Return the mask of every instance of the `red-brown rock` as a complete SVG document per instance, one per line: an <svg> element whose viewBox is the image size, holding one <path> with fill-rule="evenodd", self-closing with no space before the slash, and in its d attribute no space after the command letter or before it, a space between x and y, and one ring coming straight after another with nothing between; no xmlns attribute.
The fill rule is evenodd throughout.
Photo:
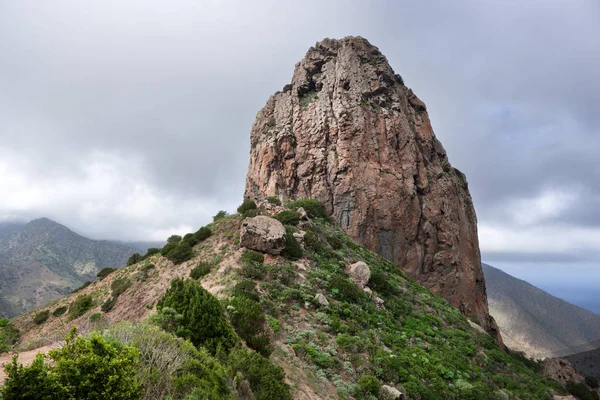
<svg viewBox="0 0 600 400"><path fill-rule="evenodd" d="M444 149L434 135L425 106L394 72L380 51L363 38L349 37L339 40L325 39L309 50L304 59L296 66L291 84L272 96L258 115L251 132L251 154L245 197L260 201L268 196L277 196L283 199L316 198L322 202L340 227L356 240L399 265L421 284L447 299L466 315L474 315L489 333L491 326L478 242L476 217L465 176L450 165Z"/></svg>

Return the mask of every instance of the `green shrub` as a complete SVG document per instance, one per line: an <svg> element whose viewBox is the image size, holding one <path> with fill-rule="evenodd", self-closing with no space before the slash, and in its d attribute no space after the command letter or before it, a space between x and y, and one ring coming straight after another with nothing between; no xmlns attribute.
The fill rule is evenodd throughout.
<svg viewBox="0 0 600 400"><path fill-rule="evenodd" d="M264 255L260 253L250 250L246 250L240 259L241 263L240 275L247 278L254 279L262 279L266 276L266 271L262 265L264 261Z"/></svg>
<svg viewBox="0 0 600 400"><path fill-rule="evenodd" d="M307 230L304 236L304 246L313 250L317 253L321 253L323 249L323 246L316 233L311 230Z"/></svg>
<svg viewBox="0 0 600 400"><path fill-rule="evenodd" d="M97 312L95 313L93 313L89 318L90 322L94 323L102 320L102 314Z"/></svg>
<svg viewBox="0 0 600 400"><path fill-rule="evenodd" d="M101 280L115 271L117 270L115 268L111 268L107 267L102 269L97 273L97 277Z"/></svg>
<svg viewBox="0 0 600 400"><path fill-rule="evenodd" d="M192 258L193 256L193 250L191 246L185 242L181 242L174 247L166 256L170 260L175 264L180 264Z"/></svg>
<svg viewBox="0 0 600 400"><path fill-rule="evenodd" d="M282 224L287 225L296 225L299 223L300 219L300 214L295 211L285 210L284 210L273 217L282 223Z"/></svg>
<svg viewBox="0 0 600 400"><path fill-rule="evenodd" d="M93 283L90 281L86 281L79 287L73 290L71 293L76 293L84 289Z"/></svg>
<svg viewBox="0 0 600 400"><path fill-rule="evenodd" d="M281 367L272 365L269 360L259 355L258 353L241 348L238 348L231 352L229 359L230 368L235 375L239 374L242 380L246 379L249 383L256 400L292 400L290 388L285 382L285 372Z"/></svg>
<svg viewBox="0 0 600 400"><path fill-rule="evenodd" d="M161 250L161 255L165 257L169 257L167 256L177 247L177 243L167 243Z"/></svg>
<svg viewBox="0 0 600 400"><path fill-rule="evenodd" d="M354 282L340 274L335 274L331 276L330 283L330 287L331 291L334 296L346 301L353 302L358 302L362 296L362 292Z"/></svg>
<svg viewBox="0 0 600 400"><path fill-rule="evenodd" d="M160 313L163 308L173 308L181 317L171 321L163 321L161 325L181 337L189 339L195 346L204 346L214 355L219 347L228 352L236 342L235 334L225 316L218 300L195 281L189 280L176 279L171 282L171 286L156 305Z"/></svg>
<svg viewBox="0 0 600 400"><path fill-rule="evenodd" d="M242 215L246 218L251 218L261 215L261 210L257 209L252 209L247 211Z"/></svg>
<svg viewBox="0 0 600 400"><path fill-rule="evenodd" d="M256 204L253 200L247 199L237 208L237 212L244 215L247 211L257 209L257 205Z"/></svg>
<svg viewBox="0 0 600 400"><path fill-rule="evenodd" d="M50 312L49 310L45 310L38 313L34 316L33 321L36 325L40 325L47 321L50 316Z"/></svg>
<svg viewBox="0 0 600 400"><path fill-rule="evenodd" d="M245 296L234 296L229 303L228 309L230 314L230 321L236 332L241 338L245 340L248 347L255 350L265 357L269 357L271 353L270 342L270 335L266 327L265 313L259 303Z"/></svg>
<svg viewBox="0 0 600 400"><path fill-rule="evenodd" d="M334 250L338 250L342 249L343 245L343 241L342 240L339 236L335 235L331 235L326 237L326 239L329 244Z"/></svg>
<svg viewBox="0 0 600 400"><path fill-rule="evenodd" d="M131 287L132 283L130 279L128 278L118 278L113 281L111 285L112 295L113 299L118 297Z"/></svg>
<svg viewBox="0 0 600 400"><path fill-rule="evenodd" d="M274 205L281 206L281 201L278 197L274 196L270 196L265 199L269 202L269 203Z"/></svg>
<svg viewBox="0 0 600 400"><path fill-rule="evenodd" d="M139 351L131 347L108 341L94 332L90 338L77 337L77 332L75 328L69 334L63 347L49 352L50 364L45 364L43 355L39 354L31 366L25 367L17 363L17 357L6 369L8 378L2 390L2 395L5 400L20 399L78 399L99 400L110 399L133 400L142 399L143 391L135 376L135 369L138 363Z"/></svg>
<svg viewBox="0 0 600 400"><path fill-rule="evenodd" d="M138 253L135 253L131 255L127 261L127 266L130 266L142 261L143 259L142 255Z"/></svg>
<svg viewBox="0 0 600 400"><path fill-rule="evenodd" d="M362 375L358 382L358 388L359 394L365 395L366 394L376 396L378 395L381 387L381 383L374 375L370 374Z"/></svg>
<svg viewBox="0 0 600 400"><path fill-rule="evenodd" d="M598 394L591 392L589 388L585 384L581 382L577 383L578 382L570 382L565 386L569 393L581 400L598 400Z"/></svg>
<svg viewBox="0 0 600 400"><path fill-rule="evenodd" d="M590 388L595 389L599 387L599 383L597 378L592 376L586 376L585 378L585 382Z"/></svg>
<svg viewBox="0 0 600 400"><path fill-rule="evenodd" d="M199 229L195 234L196 241L199 242L203 241L210 237L212 234L212 232L210 228L208 227L203 227Z"/></svg>
<svg viewBox="0 0 600 400"><path fill-rule="evenodd" d="M57 308L53 311L52 315L56 317L63 315L67 311L68 307L66 306L62 306Z"/></svg>
<svg viewBox="0 0 600 400"><path fill-rule="evenodd" d="M167 244L178 244L182 239L183 238L179 235L171 235L167 240Z"/></svg>
<svg viewBox="0 0 600 400"><path fill-rule="evenodd" d="M260 264L264 263L264 255L261 253L251 250L246 250L243 254L241 258L241 262L244 263L249 263L249 262L253 263Z"/></svg>
<svg viewBox="0 0 600 400"><path fill-rule="evenodd" d="M69 309L69 319L74 319L79 317L83 315L93 307L93 299L91 295L85 295L79 297L70 304Z"/></svg>
<svg viewBox="0 0 600 400"><path fill-rule="evenodd" d="M18 343L19 339L20 333L18 329L12 325L8 319L5 318L0 321L2 321L0 327L0 353L6 352L10 350L12 346Z"/></svg>
<svg viewBox="0 0 600 400"><path fill-rule="evenodd" d="M144 256L145 260L146 259L156 254L160 253L161 249L160 248L156 248L152 247L154 248L148 248L146 253Z"/></svg>
<svg viewBox="0 0 600 400"><path fill-rule="evenodd" d="M189 247L193 247L198 241L196 238L195 234L189 233L183 237L182 242L183 243L187 244Z"/></svg>
<svg viewBox="0 0 600 400"><path fill-rule="evenodd" d="M283 255L287 258L293 261L299 259L303 256L303 252L302 248L294 236L293 237L294 228L286 225L286 243Z"/></svg>
<svg viewBox="0 0 600 400"><path fill-rule="evenodd" d="M116 304L117 300L117 298L115 297L111 297L110 299L104 302L101 306L101 311L105 312L106 313L112 310Z"/></svg>
<svg viewBox="0 0 600 400"><path fill-rule="evenodd" d="M314 199L300 199L290 203L289 208L296 211L300 208L304 209L310 218L328 218L327 212L323 206L318 200Z"/></svg>
<svg viewBox="0 0 600 400"><path fill-rule="evenodd" d="M145 264L136 275L136 279L143 282L147 280L150 274L150 271L155 268L154 264L149 263L151 264Z"/></svg>
<svg viewBox="0 0 600 400"><path fill-rule="evenodd" d="M214 216L213 217L213 221L215 222L228 216L228 215L227 211L221 210Z"/></svg>
<svg viewBox="0 0 600 400"><path fill-rule="evenodd" d="M246 297L259 303L259 297L256 291L256 283L250 280L240 280L235 286L232 292L233 296L239 296Z"/></svg>
<svg viewBox="0 0 600 400"><path fill-rule="evenodd" d="M206 262L200 262L199 264L190 271L190 276L191 278L196 280L201 278L205 276L210 273L212 266L210 263Z"/></svg>

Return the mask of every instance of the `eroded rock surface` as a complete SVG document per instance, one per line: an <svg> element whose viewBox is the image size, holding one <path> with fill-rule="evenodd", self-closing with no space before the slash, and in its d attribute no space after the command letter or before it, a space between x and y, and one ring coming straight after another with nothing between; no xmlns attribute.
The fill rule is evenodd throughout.
<svg viewBox="0 0 600 400"><path fill-rule="evenodd" d="M361 261L351 264L348 268L348 274L350 277L359 288L364 289L369 281L371 275L369 266L365 263Z"/></svg>
<svg viewBox="0 0 600 400"><path fill-rule="evenodd" d="M240 239L241 246L254 250L275 255L279 254L284 250L286 241L286 230L282 223L275 219L265 216L259 216L245 219L242 223Z"/></svg>
<svg viewBox="0 0 600 400"><path fill-rule="evenodd" d="M545 377L555 380L559 382L564 385L570 382L583 382L584 378L580 375L576 371L567 360L562 359L558 358L550 358L552 359L547 359L542 362L542 372Z"/></svg>
<svg viewBox="0 0 600 400"><path fill-rule="evenodd" d="M293 199L300 198L316 198L322 202L338 224L354 239L399 265L421 284L449 300L466 315L475 315L486 330L490 331L490 321L478 242L476 217L465 175L451 166L442 145L435 137L425 105L392 69L380 51L363 38L350 37L339 40L326 39L310 49L303 60L296 65L292 82L270 98L258 115L251 132L251 154L245 196L258 201L270 196Z"/></svg>

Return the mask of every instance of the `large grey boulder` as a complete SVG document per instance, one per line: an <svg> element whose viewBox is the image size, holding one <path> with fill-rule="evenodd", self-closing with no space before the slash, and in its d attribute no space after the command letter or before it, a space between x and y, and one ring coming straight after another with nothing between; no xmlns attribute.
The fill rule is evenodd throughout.
<svg viewBox="0 0 600 400"><path fill-rule="evenodd" d="M350 265L348 269L348 273L350 277L355 283L359 288L364 289L366 286L370 278L370 270L369 266L365 263L361 261L355 263Z"/></svg>
<svg viewBox="0 0 600 400"><path fill-rule="evenodd" d="M284 250L286 242L286 230L282 223L272 218L265 216L258 216L245 219L242 223L240 241L241 246L253 250L276 255L280 254Z"/></svg>
<svg viewBox="0 0 600 400"><path fill-rule="evenodd" d="M399 390L393 387L387 385L383 385L380 389L380 398L383 400L403 400L404 398L404 394Z"/></svg>

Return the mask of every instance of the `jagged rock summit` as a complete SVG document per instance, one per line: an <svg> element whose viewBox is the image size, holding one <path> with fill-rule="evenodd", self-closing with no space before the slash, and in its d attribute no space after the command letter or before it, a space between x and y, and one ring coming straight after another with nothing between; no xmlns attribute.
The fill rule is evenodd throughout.
<svg viewBox="0 0 600 400"><path fill-rule="evenodd" d="M370 249L395 262L421 284L444 297L466 315L475 316L487 331L497 335L495 324L489 315L484 278L481 265L475 212L464 174L451 166L441 143L436 139L424 104L392 69L379 49L361 37L347 37L340 40L325 39L309 49L304 59L296 65L292 82L269 98L266 105L258 114L251 133L251 156L244 197L259 201L269 196L276 196L282 199L315 198L323 203L338 225L352 237Z"/></svg>

